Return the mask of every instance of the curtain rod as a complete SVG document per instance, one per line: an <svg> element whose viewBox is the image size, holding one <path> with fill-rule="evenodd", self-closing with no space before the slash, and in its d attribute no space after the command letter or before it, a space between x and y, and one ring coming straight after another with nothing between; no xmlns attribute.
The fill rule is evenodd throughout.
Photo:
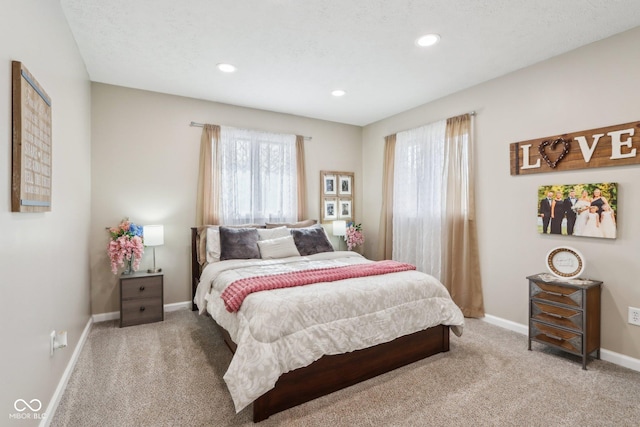
<svg viewBox="0 0 640 427"><path fill-rule="evenodd" d="M468 114L471 116L475 116L476 114L475 110L470 112L466 113L463 114ZM408 131L406 130L400 130L402 131L397 131L392 134L391 135L406 131ZM420 125L413 128L409 129L408 130L414 129L425 125ZM434 122L436 121L440 121L438 120L434 120ZM457 116L464 115L462 114L461 114ZM458 117L456 116L451 116L454 117ZM431 123L433 123L432 121ZM388 134L387 136L389 136Z"/></svg>
<svg viewBox="0 0 640 427"><path fill-rule="evenodd" d="M200 123L199 123L192 121L190 124L191 127L204 127L204 124ZM312 140L312 137L307 136L303 136L304 140ZM266 130L265 132L267 132Z"/></svg>

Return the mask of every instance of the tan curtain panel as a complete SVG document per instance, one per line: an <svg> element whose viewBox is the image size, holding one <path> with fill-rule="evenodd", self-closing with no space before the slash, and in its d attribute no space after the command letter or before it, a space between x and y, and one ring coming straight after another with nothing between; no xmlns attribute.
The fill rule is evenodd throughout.
<svg viewBox="0 0 640 427"><path fill-rule="evenodd" d="M392 259L393 237L393 184L395 155L396 133L385 137L382 192L382 205L380 219L378 245L378 259Z"/></svg>
<svg viewBox="0 0 640 427"><path fill-rule="evenodd" d="M484 307L480 271L475 213L473 142L473 134L472 117L468 114L447 119L445 142L445 163L447 170L447 187L445 229L445 251L442 281L448 288L452 298L461 309L465 317L484 317Z"/></svg>
<svg viewBox="0 0 640 427"><path fill-rule="evenodd" d="M305 167L304 144L304 136L296 135L296 154L297 176L297 192L298 214L298 219L299 221L307 219L306 216L306 184Z"/></svg>
<svg viewBox="0 0 640 427"><path fill-rule="evenodd" d="M198 181L197 190L196 223L199 226L219 223L219 215L220 173L218 165L218 145L220 138L220 126L216 125L204 124L201 139Z"/></svg>

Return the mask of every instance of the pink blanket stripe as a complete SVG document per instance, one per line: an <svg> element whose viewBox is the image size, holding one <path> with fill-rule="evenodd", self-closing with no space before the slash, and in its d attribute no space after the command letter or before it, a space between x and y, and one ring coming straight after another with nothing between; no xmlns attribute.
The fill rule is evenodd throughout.
<svg viewBox="0 0 640 427"><path fill-rule="evenodd" d="M238 311L244 300L250 293L267 290L299 286L321 282L331 282L346 279L379 275L417 269L413 265L390 260L339 267L332 267L290 272L278 274L245 278L234 281L221 293L227 311L232 312Z"/></svg>

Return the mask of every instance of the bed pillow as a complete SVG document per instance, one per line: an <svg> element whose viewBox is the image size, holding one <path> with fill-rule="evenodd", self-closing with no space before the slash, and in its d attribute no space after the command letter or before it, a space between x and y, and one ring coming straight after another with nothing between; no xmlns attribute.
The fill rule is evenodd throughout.
<svg viewBox="0 0 640 427"><path fill-rule="evenodd" d="M317 253L334 251L333 247L328 239L324 229L321 225L314 225L314 226L302 228L293 228L291 231L296 246L301 256L311 255Z"/></svg>
<svg viewBox="0 0 640 427"><path fill-rule="evenodd" d="M302 228L311 226L316 225L317 221L313 219L307 219L309 220L305 220L293 223L266 223L266 229L270 229L283 226L287 228Z"/></svg>
<svg viewBox="0 0 640 427"><path fill-rule="evenodd" d="M199 265L203 265L206 261L206 232L207 226L201 226L197 228L196 236L197 256L197 261Z"/></svg>
<svg viewBox="0 0 640 427"><path fill-rule="evenodd" d="M206 261L209 263L216 262L220 261L221 249L219 227L208 227L206 231Z"/></svg>
<svg viewBox="0 0 640 427"><path fill-rule="evenodd" d="M205 261L208 263L216 262L220 261L220 254L221 250L220 245L219 225L208 225L204 226L198 227L198 262L202 265ZM264 225L254 224L244 224L240 225L226 225L226 227L233 228L251 228L264 229Z"/></svg>
<svg viewBox="0 0 640 427"><path fill-rule="evenodd" d="M259 240L269 240L284 237L290 236L291 234L289 230L284 226L279 227L267 229L258 229Z"/></svg>
<svg viewBox="0 0 640 427"><path fill-rule="evenodd" d="M300 255L296 247L293 236L289 235L288 236L265 240L258 241L259 251L260 249L261 258L266 259L276 259L296 256Z"/></svg>
<svg viewBox="0 0 640 427"><path fill-rule="evenodd" d="M255 259L260 258L260 252L257 244L259 237L257 229L253 228L234 228L219 226L221 254L219 260L238 259Z"/></svg>

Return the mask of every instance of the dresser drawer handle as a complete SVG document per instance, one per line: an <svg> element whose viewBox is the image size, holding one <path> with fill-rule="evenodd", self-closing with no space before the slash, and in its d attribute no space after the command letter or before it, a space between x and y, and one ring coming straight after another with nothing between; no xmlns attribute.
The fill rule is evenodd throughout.
<svg viewBox="0 0 640 427"><path fill-rule="evenodd" d="M547 312L546 313L547 315L560 319L564 319L565 317L561 315L553 313Z"/></svg>
<svg viewBox="0 0 640 427"><path fill-rule="evenodd" d="M559 292L545 291L547 293L551 295L557 296L561 296L561 297L565 296L565 295Z"/></svg>
<svg viewBox="0 0 640 427"><path fill-rule="evenodd" d="M556 340L563 341L563 338L558 336L553 335L548 333L544 333L544 335L548 337Z"/></svg>
<svg viewBox="0 0 640 427"><path fill-rule="evenodd" d="M139 290L142 291L146 290L145 289L145 286L140 286Z"/></svg>
<svg viewBox="0 0 640 427"><path fill-rule="evenodd" d="M143 306L141 306L140 309L141 312L144 312L145 311L145 307Z"/></svg>

